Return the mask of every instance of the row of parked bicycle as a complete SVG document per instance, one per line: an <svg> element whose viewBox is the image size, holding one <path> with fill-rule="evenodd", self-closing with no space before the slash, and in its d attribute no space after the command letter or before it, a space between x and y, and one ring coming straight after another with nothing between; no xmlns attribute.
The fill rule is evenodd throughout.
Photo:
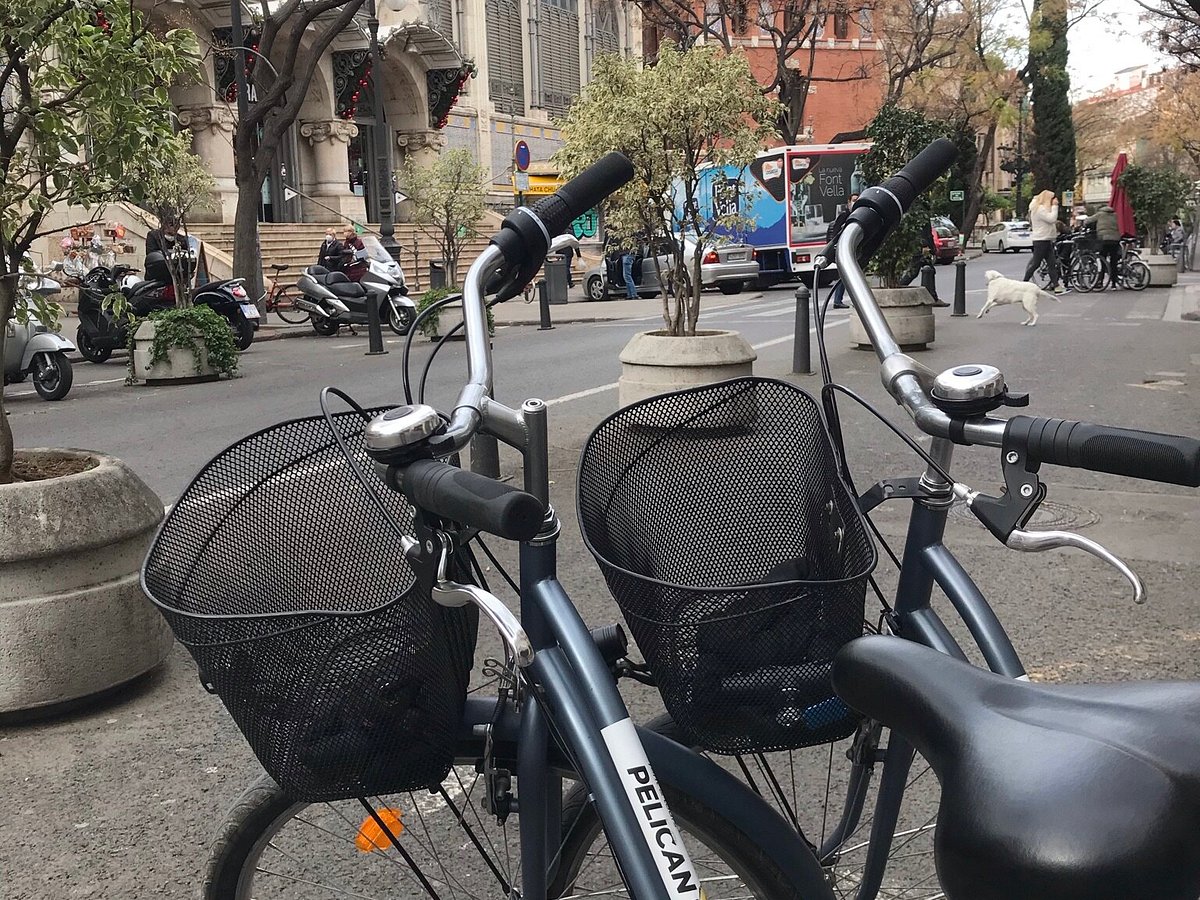
<svg viewBox="0 0 1200 900"><path fill-rule="evenodd" d="M1054 243L1059 271L1059 280L1064 287L1082 292L1101 291L1106 283L1135 291L1142 291L1151 283L1151 269L1141 257L1137 239L1122 239L1120 253L1115 255L1115 275L1112 271L1114 260L1105 258L1098 246L1094 236L1082 231L1063 235ZM1051 271L1044 259L1035 276L1038 283L1044 288L1052 285Z"/></svg>

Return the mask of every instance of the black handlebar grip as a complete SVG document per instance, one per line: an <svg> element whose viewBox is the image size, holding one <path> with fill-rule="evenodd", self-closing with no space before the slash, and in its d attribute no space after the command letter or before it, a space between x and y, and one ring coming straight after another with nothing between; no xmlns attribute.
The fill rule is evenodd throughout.
<svg viewBox="0 0 1200 900"><path fill-rule="evenodd" d="M1050 418L1015 416L1006 425L1004 443L1006 452L1010 449L1025 450L1029 462L1073 467L1165 483L1200 487L1200 440L1188 437Z"/></svg>
<svg viewBox="0 0 1200 900"><path fill-rule="evenodd" d="M892 192L900 203L903 211L907 211L916 197L927 190L943 174L948 170L958 156L958 147L947 138L939 138L928 145L896 174L883 183L882 187Z"/></svg>
<svg viewBox="0 0 1200 900"><path fill-rule="evenodd" d="M531 209L545 227L548 234L552 238L565 231L573 220L594 207L633 178L634 170L631 161L621 153L613 151L607 154L564 185L554 194L538 202Z"/></svg>
<svg viewBox="0 0 1200 900"><path fill-rule="evenodd" d="M443 518L513 541L525 541L534 538L542 527L545 509L537 498L516 488L475 473L434 460L419 460L405 466L400 485L401 491L415 507L435 514Z"/></svg>

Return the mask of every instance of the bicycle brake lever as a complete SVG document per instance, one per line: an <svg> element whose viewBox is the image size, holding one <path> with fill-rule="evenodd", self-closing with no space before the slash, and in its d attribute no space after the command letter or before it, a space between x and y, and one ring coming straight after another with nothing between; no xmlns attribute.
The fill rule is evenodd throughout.
<svg viewBox="0 0 1200 900"><path fill-rule="evenodd" d="M452 608L473 604L489 619L499 632L505 645L510 649L517 665L522 668L531 664L534 657L534 649L520 621L499 598L475 585L457 583L448 577L450 554L449 539L441 534L442 550L438 564L436 578L431 590L432 599L441 606Z"/></svg>
<svg viewBox="0 0 1200 900"><path fill-rule="evenodd" d="M1071 532L1061 531L1026 531L1014 528L1005 542L1009 548L1027 552L1039 552L1045 550L1067 547L1079 549L1107 563L1119 571L1129 582L1134 590L1134 603L1143 604L1146 599L1144 584L1136 573L1112 552L1093 540Z"/></svg>

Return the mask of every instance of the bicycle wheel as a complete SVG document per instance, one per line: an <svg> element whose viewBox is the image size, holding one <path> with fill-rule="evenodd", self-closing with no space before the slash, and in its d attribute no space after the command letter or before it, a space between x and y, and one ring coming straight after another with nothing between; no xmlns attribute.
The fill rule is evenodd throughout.
<svg viewBox="0 0 1200 900"><path fill-rule="evenodd" d="M456 766L436 791L369 798L369 803L397 839L395 846L358 800L312 805L292 801L269 777L263 776L240 797L212 846L201 893L204 900L303 900L332 897L438 897L444 900L520 897L520 828L515 814L503 824L482 810L485 781L472 764ZM754 844L713 810L662 785L710 898L792 898L797 896L778 869ZM597 820L594 831L578 820L578 809L572 806L557 855L560 860L551 897L628 896Z"/></svg>
<svg viewBox="0 0 1200 900"><path fill-rule="evenodd" d="M846 803L848 766L845 758L858 737L842 742L795 751L727 757L708 755L743 781L817 845L824 845ZM902 897L908 900L936 900L943 897L934 868L933 844L940 789L930 767L918 755L906 779L905 796L887 860L879 897ZM874 822L874 805L878 790L878 776L868 791L861 820L821 860L826 879L836 900L853 900L865 875L867 851ZM646 728L686 744L671 716L664 714L648 722Z"/></svg>
<svg viewBox="0 0 1200 900"><path fill-rule="evenodd" d="M282 321L288 324L302 324L308 320L308 313L295 305L294 299L286 289L275 296L272 305L274 310Z"/></svg>
<svg viewBox="0 0 1200 900"><path fill-rule="evenodd" d="M1148 264L1138 259L1126 264L1123 281L1125 286L1130 289L1136 291L1143 290L1150 284L1151 274Z"/></svg>
<svg viewBox="0 0 1200 900"><path fill-rule="evenodd" d="M1091 253L1082 253L1078 259L1075 274L1075 282L1077 290L1084 292L1089 292L1100 289L1103 283L1104 271L1100 258L1096 255Z"/></svg>

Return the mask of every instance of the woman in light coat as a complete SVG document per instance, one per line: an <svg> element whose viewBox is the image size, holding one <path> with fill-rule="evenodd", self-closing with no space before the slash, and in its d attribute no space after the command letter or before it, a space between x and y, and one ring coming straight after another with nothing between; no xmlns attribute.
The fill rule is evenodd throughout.
<svg viewBox="0 0 1200 900"><path fill-rule="evenodd" d="M1060 275L1054 244L1057 234L1057 226L1059 215L1059 204L1053 192L1049 190L1044 190L1032 199L1029 209L1032 235L1032 258L1026 269L1023 281L1030 281L1044 259L1049 269L1051 289L1057 294L1063 293L1064 289L1059 282Z"/></svg>

